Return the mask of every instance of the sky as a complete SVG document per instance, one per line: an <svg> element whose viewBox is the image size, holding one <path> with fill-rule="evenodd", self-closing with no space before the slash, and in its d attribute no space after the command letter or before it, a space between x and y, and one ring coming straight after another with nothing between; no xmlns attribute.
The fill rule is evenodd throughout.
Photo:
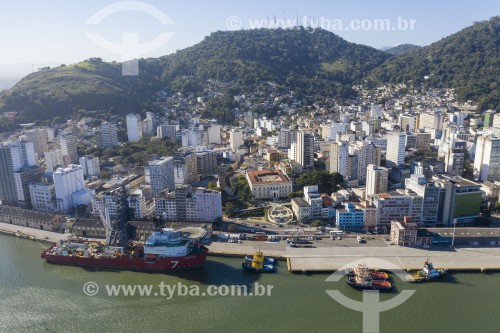
<svg viewBox="0 0 500 333"><path fill-rule="evenodd" d="M294 26L298 17L300 23L328 29L351 42L364 44L378 48L406 43L427 45L471 25L475 21L482 21L500 13L500 1L487 0L475 1L422 0L418 1L354 1L312 1L264 1L260 0L244 1L145 0L140 1L76 0L46 0L42 1L12 0L0 0L0 77L43 64L53 65L74 63L92 57L100 57L108 61L125 59L136 56L127 52L110 48L109 44L121 45L128 40L127 45L140 45L135 51L149 48L148 52L136 57L155 57L168 54L195 44L211 33L220 30L235 30L256 27ZM389 28L375 28L377 20L386 20L391 23ZM97 12L114 5L106 14L96 18ZM101 40L92 39L89 34Z"/></svg>

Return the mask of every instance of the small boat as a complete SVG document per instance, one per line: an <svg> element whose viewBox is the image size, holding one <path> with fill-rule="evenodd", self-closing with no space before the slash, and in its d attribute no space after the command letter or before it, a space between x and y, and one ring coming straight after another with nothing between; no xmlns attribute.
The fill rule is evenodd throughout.
<svg viewBox="0 0 500 333"><path fill-rule="evenodd" d="M387 280L389 279L389 275L385 272L373 269L369 269L366 265L362 264L358 264L355 268L349 268L345 269L345 275L351 277L357 275L364 275L369 277L373 279L374 280Z"/></svg>
<svg viewBox="0 0 500 333"><path fill-rule="evenodd" d="M374 280L370 277L359 275L355 275L357 276L347 277L347 284L352 287L359 290L376 290L388 292L392 290L392 285L389 281L383 280Z"/></svg>
<svg viewBox="0 0 500 333"><path fill-rule="evenodd" d="M16 232L15 235L16 236L19 238L26 239L28 238L28 236L20 232Z"/></svg>
<svg viewBox="0 0 500 333"><path fill-rule="evenodd" d="M259 250L257 250L255 254L253 256L250 261L246 260L247 259L245 256L245 261L242 264L243 269L251 272L264 273L271 273L275 271L275 266L272 264L267 264L265 263L265 259L263 253Z"/></svg>
<svg viewBox="0 0 500 333"><path fill-rule="evenodd" d="M431 263L428 258L424 265L423 269L414 272L410 272L406 277L406 280L411 283L426 282L438 280L443 278L447 273L446 269L438 268L439 269L434 268L432 263Z"/></svg>
<svg viewBox="0 0 500 333"><path fill-rule="evenodd" d="M276 263L276 262L275 258L269 257L264 257L264 265L275 265ZM245 261L250 262L253 260L253 256L247 255L245 257Z"/></svg>

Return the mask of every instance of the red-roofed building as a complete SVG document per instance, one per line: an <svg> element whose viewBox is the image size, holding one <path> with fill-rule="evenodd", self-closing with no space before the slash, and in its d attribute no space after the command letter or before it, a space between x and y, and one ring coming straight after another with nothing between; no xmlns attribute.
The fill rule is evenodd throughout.
<svg viewBox="0 0 500 333"><path fill-rule="evenodd" d="M284 198L288 196L288 194L292 192L292 182L283 172L272 170L261 170L259 171L246 171L246 177L247 181L255 199L273 199Z"/></svg>

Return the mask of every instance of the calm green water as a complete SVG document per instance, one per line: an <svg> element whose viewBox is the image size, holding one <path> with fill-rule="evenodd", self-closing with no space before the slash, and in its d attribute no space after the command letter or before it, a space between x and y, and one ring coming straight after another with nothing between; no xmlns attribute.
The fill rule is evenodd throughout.
<svg viewBox="0 0 500 333"><path fill-rule="evenodd" d="M343 282L325 282L328 274L297 275L288 273L283 263L276 274L249 275L242 272L239 259L210 258L205 268L181 273L174 276L130 272L90 271L80 268L46 264L39 256L42 246L36 242L0 235L0 332L284 332L362 332L362 313L347 309L330 298L324 290L337 289L350 298L361 300L361 293L351 289ZM452 274L443 282L415 285L409 285L394 277L394 282L398 290L415 289L415 294L401 306L383 313L380 318L380 332L500 332L500 274L470 274ZM242 284L253 286L254 282L274 286L271 297L175 297L169 300L162 297L110 297L102 290L105 284L158 284L162 281L167 284L183 283L189 285L198 285L204 290L207 285ZM87 281L93 281L102 287L95 297L86 296L81 288ZM395 295L384 295L385 300Z"/></svg>

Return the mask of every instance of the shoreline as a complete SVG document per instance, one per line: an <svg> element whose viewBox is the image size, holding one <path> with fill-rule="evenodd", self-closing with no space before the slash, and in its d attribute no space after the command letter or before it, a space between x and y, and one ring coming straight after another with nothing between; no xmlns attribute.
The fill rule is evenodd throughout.
<svg viewBox="0 0 500 333"><path fill-rule="evenodd" d="M496 247L474 248L464 248L432 250L416 248L396 247L350 247L292 248L280 243L269 245L266 250L261 248L266 246L260 242L248 241L242 244L223 243L213 242L209 245L209 256L216 257L243 258L247 255L251 255L260 248L266 256L270 256L280 261L286 261L288 271L299 273L319 273L334 272L364 261L375 261L378 269L389 270L397 268L407 270L421 270L424 261L429 256L436 266L444 268L451 272L460 272L491 273L500 271L500 248ZM37 241L49 245L64 238L64 234L2 223L0 223L0 233L28 240ZM16 235L17 231L26 236L21 238Z"/></svg>

